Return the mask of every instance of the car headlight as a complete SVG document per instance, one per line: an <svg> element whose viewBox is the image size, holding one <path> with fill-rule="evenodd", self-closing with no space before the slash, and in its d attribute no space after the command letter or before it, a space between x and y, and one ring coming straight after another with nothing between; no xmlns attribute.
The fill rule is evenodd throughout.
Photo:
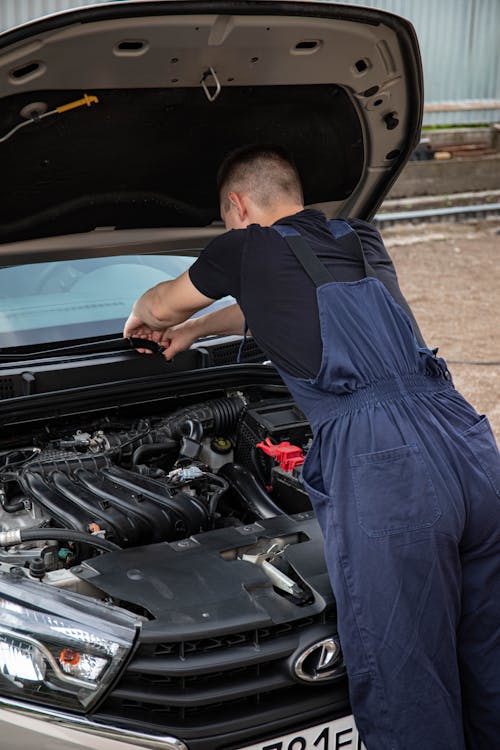
<svg viewBox="0 0 500 750"><path fill-rule="evenodd" d="M65 605L62 615L39 610L27 604L0 597L0 694L6 697L74 710L89 710L99 699L114 680L129 654L135 638L137 621L115 609L111 618L101 617L110 614L109 608L99 602L93 601L90 616L88 601L84 602L86 612ZM78 605L84 598L51 589L55 598L45 596L59 613L62 598Z"/></svg>

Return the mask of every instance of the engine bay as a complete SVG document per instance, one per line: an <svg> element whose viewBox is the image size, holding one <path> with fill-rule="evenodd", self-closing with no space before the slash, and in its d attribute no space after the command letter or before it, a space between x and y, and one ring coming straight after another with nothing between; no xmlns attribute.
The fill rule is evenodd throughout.
<svg viewBox="0 0 500 750"><path fill-rule="evenodd" d="M310 503L301 481L301 467L313 436L307 420L285 391L254 387L244 391L228 391L203 401L183 398L182 406L133 406L52 420L10 436L0 455L0 567L45 583L80 590L70 571L113 550L142 547L163 542L181 542L203 532L242 527L267 519L310 511ZM304 598L289 576L267 567L274 585L289 594ZM254 549L244 550L240 558L265 566L273 556L262 543ZM291 542L286 540L267 545L277 555Z"/></svg>

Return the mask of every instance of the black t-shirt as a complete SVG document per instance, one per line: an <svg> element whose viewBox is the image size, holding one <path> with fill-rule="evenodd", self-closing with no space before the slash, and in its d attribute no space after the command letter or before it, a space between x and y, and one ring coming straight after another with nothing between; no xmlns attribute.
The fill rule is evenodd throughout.
<svg viewBox="0 0 500 750"><path fill-rule="evenodd" d="M315 287L293 254L286 241L274 229L253 224L246 229L230 231L211 241L189 269L190 280L200 292L209 298L216 299L231 294L240 304L253 337L262 349L276 365L293 375L306 378L315 376L321 363L322 347ZM355 281L364 277L364 269L360 259L350 256L333 238L328 228L326 216L318 210L306 209L296 214L279 220L275 224L286 224L296 229L338 281ZM410 318L416 335L423 346L423 340L408 305L399 288L396 272L378 230L370 223L357 219L349 219L348 223L358 233L365 255L375 274Z"/></svg>

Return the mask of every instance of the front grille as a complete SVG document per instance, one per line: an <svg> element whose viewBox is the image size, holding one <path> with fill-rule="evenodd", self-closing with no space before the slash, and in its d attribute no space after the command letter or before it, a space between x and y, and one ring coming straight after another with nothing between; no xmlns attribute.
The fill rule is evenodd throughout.
<svg viewBox="0 0 500 750"><path fill-rule="evenodd" d="M159 727L193 728L202 726L207 729L227 720L235 721L240 717L249 725L255 722L261 712L285 711L292 715L323 696L326 703L331 686L314 686L302 685L295 681L288 665L289 658L298 648L302 638L311 630L311 639L315 640L318 632L324 637L335 632L335 612L324 612L320 614L277 625L216 636L205 639L141 644L122 678L99 711L101 717L123 723L125 717L128 722Z"/></svg>
<svg viewBox="0 0 500 750"><path fill-rule="evenodd" d="M177 655L183 658L189 654L196 653L204 653L218 649L227 649L234 646L251 645L258 647L264 641L282 636L288 633L295 632L314 624L318 621L317 617L311 616L302 619L277 625L235 633L231 633L205 639L184 641L180 642L160 643L155 647L155 655ZM332 620L334 615L322 614L319 622L327 622L330 616Z"/></svg>
<svg viewBox="0 0 500 750"><path fill-rule="evenodd" d="M7 399L12 398L16 395L19 395L15 392L14 379L11 377L4 377L0 379L0 399Z"/></svg>

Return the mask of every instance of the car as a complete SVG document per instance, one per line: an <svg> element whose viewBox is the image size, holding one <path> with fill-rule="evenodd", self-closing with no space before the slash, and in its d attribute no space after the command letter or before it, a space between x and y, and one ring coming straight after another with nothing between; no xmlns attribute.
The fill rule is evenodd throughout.
<svg viewBox="0 0 500 750"><path fill-rule="evenodd" d="M321 2L160 0L104 4L60 13L5 32L0 37L0 154L4 189L0 209L0 731L4 750L16 748L162 748L166 750L330 750L363 747L350 710L347 682L320 530L301 480L301 467L311 441L311 429L271 363L251 338L236 363L241 337L209 337L168 363L155 343L151 357L136 352L144 342L122 339L120 331L134 299L152 284L184 272L211 238L222 233L215 182L217 167L229 150L247 143L277 142L293 153L304 183L306 202L334 217L348 215L370 220L419 141L422 112L422 70L416 35L409 21L380 10Z"/></svg>

